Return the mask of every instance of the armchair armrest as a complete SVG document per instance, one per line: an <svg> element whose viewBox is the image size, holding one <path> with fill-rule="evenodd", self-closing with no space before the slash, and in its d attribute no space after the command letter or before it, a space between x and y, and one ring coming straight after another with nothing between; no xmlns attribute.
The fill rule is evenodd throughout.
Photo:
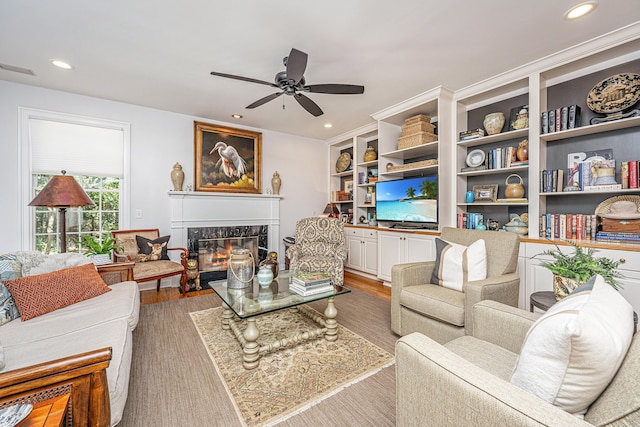
<svg viewBox="0 0 640 427"><path fill-rule="evenodd" d="M484 300L474 305L473 308L474 321L473 336L479 339L499 346L517 354L519 353L526 334L531 326L540 315L539 313L531 313L521 309L490 300Z"/></svg>
<svg viewBox="0 0 640 427"><path fill-rule="evenodd" d="M186 270L187 265L186 263L189 256L189 251L185 248L181 248L177 247L175 248L167 248L167 251L180 251L180 262L185 268Z"/></svg>
<svg viewBox="0 0 640 427"><path fill-rule="evenodd" d="M391 292L391 327L392 331L399 335L401 334L401 320L400 295L403 287L428 283L432 274L435 264L435 261L419 262L392 265L391 277L392 275Z"/></svg>
<svg viewBox="0 0 640 427"><path fill-rule="evenodd" d="M130 256L127 255L123 253L119 253L113 252L114 260L114 262L119 263L133 262L133 261Z"/></svg>
<svg viewBox="0 0 640 427"><path fill-rule="evenodd" d="M336 251L334 255L337 260L344 262L347 260L348 254L347 248L345 246L341 246L336 249Z"/></svg>
<svg viewBox="0 0 640 427"><path fill-rule="evenodd" d="M422 334L413 333L399 339L396 344L396 426L441 425L459 425L548 426L552 425L573 426L588 426L591 425L568 413L481 369Z"/></svg>
<svg viewBox="0 0 640 427"><path fill-rule="evenodd" d="M291 261L292 261L296 258L301 255L301 252L299 248L296 244L291 244L286 250L285 254L287 258Z"/></svg>
<svg viewBox="0 0 640 427"><path fill-rule="evenodd" d="M483 300L490 300L497 301L510 306L517 306L518 302L520 278L517 273L511 273L500 276L492 277L483 280L468 282L465 286L464 290L465 296L465 331L467 335L472 335L474 322L473 319L473 306L477 303Z"/></svg>

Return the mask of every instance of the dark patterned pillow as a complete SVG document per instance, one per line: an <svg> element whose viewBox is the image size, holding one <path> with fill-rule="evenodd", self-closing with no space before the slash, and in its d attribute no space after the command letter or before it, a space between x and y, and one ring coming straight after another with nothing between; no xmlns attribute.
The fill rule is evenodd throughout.
<svg viewBox="0 0 640 427"><path fill-rule="evenodd" d="M0 325L7 323L20 317L20 314L13 298L8 288L4 285L4 281L15 279L21 276L21 265L14 254L6 254L4 255L0 255Z"/></svg>
<svg viewBox="0 0 640 427"><path fill-rule="evenodd" d="M168 242L171 236L165 236L152 240L136 234L136 239L138 246L140 254L146 255L145 260L151 261L160 259L163 260L169 260L167 250ZM155 256L159 254L159 258Z"/></svg>

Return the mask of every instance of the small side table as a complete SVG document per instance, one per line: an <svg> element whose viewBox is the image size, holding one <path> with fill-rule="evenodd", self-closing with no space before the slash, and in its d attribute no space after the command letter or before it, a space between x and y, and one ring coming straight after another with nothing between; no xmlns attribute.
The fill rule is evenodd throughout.
<svg viewBox="0 0 640 427"><path fill-rule="evenodd" d="M133 281L133 268L136 262L117 262L115 263L96 265L96 269L103 279L108 285L125 281Z"/></svg>
<svg viewBox="0 0 640 427"><path fill-rule="evenodd" d="M19 423L16 427L59 427L63 426L67 409L67 405L71 394L65 394L35 404L32 411L29 416Z"/></svg>
<svg viewBox="0 0 640 427"><path fill-rule="evenodd" d="M530 297L530 311L534 313L534 307L538 308L544 311L546 311L553 305L557 302L553 291L539 291L531 294ZM634 334L637 330L638 318L638 314L634 311L633 315L634 323Z"/></svg>

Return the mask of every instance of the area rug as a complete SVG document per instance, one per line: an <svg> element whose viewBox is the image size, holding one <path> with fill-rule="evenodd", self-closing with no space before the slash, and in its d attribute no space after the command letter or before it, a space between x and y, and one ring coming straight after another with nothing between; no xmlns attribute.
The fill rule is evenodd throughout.
<svg viewBox="0 0 640 427"><path fill-rule="evenodd" d="M338 325L338 339L332 343L321 338L273 353L261 356L259 368L246 371L242 365L242 349L231 331L222 329L222 306L201 311L189 313L218 373L223 380L240 418L246 426L252 427L273 425L294 415L339 392L346 387L372 375L395 362L394 356L346 328ZM256 322L261 334L258 343L270 342L291 334L292 327L302 331L318 327L313 321L289 309L257 317ZM245 322L240 322L239 328L244 330Z"/></svg>

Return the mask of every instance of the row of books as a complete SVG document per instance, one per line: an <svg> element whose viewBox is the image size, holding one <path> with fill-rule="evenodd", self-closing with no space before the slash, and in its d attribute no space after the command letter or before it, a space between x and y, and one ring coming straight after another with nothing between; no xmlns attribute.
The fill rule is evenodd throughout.
<svg viewBox="0 0 640 427"><path fill-rule="evenodd" d="M640 188L640 171L639 160L621 161L621 188L625 189L628 188Z"/></svg>
<svg viewBox="0 0 640 427"><path fill-rule="evenodd" d="M485 136L485 132L484 129L479 128L460 132L459 135L459 139L460 141L464 141L474 139Z"/></svg>
<svg viewBox="0 0 640 427"><path fill-rule="evenodd" d="M596 240L600 241L604 241L614 243L640 243L640 233L628 232L611 232L597 231L596 234Z"/></svg>
<svg viewBox="0 0 640 427"><path fill-rule="evenodd" d="M302 296L309 296L333 291L333 287L330 275L325 273L313 272L309 273L298 273L293 276L292 281L289 285L290 290Z"/></svg>
<svg viewBox="0 0 640 427"><path fill-rule="evenodd" d="M541 134L551 133L574 128L580 127L581 123L580 116L580 107L576 105L571 105L558 108L543 112L541 119Z"/></svg>
<svg viewBox="0 0 640 427"><path fill-rule="evenodd" d="M564 169L546 170L540 170L540 184L539 182L541 192L545 193L548 192L562 192L564 184Z"/></svg>
<svg viewBox="0 0 640 427"><path fill-rule="evenodd" d="M543 214L540 216L539 229L541 238L556 239L587 240L595 240L597 231L596 222L596 215L584 214Z"/></svg>
<svg viewBox="0 0 640 427"><path fill-rule="evenodd" d="M508 146L510 147L501 147L492 149L485 152L485 161L483 165L471 167L462 167L461 172L478 170L493 169L500 169L521 166L528 166L528 160L522 161L518 161L516 155L517 147Z"/></svg>
<svg viewBox="0 0 640 427"><path fill-rule="evenodd" d="M458 228L469 229L476 229L478 224L483 223L484 219L483 214L479 213L467 212L462 212L458 214Z"/></svg>

